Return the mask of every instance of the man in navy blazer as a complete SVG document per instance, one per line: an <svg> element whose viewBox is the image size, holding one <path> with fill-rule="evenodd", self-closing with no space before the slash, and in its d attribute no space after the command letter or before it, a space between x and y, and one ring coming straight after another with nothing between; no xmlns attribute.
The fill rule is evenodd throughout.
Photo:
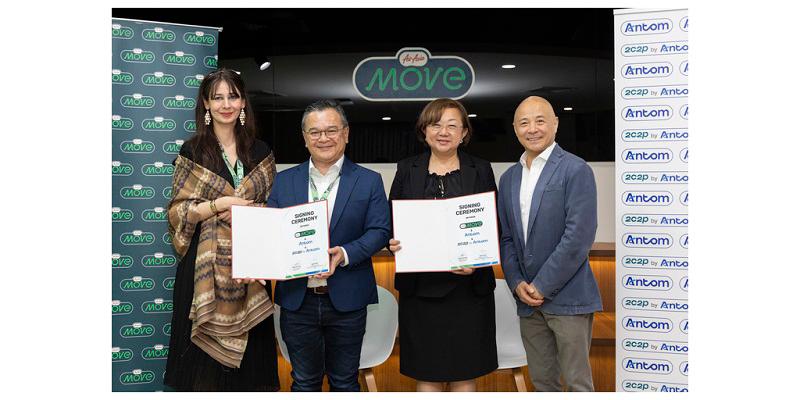
<svg viewBox="0 0 800 400"><path fill-rule="evenodd" d="M367 305L378 301L371 256L386 245L390 236L389 207L380 175L348 160L344 154L350 130L343 109L335 101L321 100L309 105L303 115L301 126L305 143L311 155L310 160L277 174L267 205L281 208L324 199L328 201L330 245L330 272L310 277L277 282L274 301L281 306L280 324L282 336L286 344L292 366L292 391L321 391L323 374L327 374L331 391L359 391L358 372L362 341L366 325Z"/></svg>
<svg viewBox="0 0 800 400"><path fill-rule="evenodd" d="M562 391L561 376L568 391L594 391L589 358L593 313L603 310L599 290L588 261L589 252L594 241L597 224L596 186L592 170L582 159L564 150L554 142L559 121L550 103L542 97L530 96L519 104L514 116L514 130L525 151L518 162L506 171L500 179L498 209L502 230L500 247L504 276L516 299L522 339L526 351L531 381L537 391Z"/></svg>

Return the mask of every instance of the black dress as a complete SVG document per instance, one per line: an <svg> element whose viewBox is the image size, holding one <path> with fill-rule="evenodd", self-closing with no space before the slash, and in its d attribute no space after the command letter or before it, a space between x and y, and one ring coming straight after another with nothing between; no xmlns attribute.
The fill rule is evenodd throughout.
<svg viewBox="0 0 800 400"><path fill-rule="evenodd" d="M272 315L249 331L248 340L240 368L232 368L224 366L215 360L193 343L190 338L192 322L188 317L193 297L194 283L194 269L200 232L199 223L186 254L178 264L173 294L173 304L174 308L171 324L171 334L164 383L177 391L278 391L280 387L277 369L276 342ZM272 152L264 141L257 141L251 150L252 159L258 164ZM225 165L220 169L210 169L227 180L233 187L233 178ZM180 155L193 159L188 145L183 145ZM267 284L265 288L272 299L271 285ZM251 172L245 167L244 175Z"/></svg>
<svg viewBox="0 0 800 400"><path fill-rule="evenodd" d="M418 380L432 382L453 382L473 379L487 374L498 368L497 360L494 297L492 291L476 292L475 281L489 279L494 283L492 268L479 268L471 275L458 275L448 272L408 273L398 274L403 280L417 280L416 290L400 290L399 307L400 373ZM425 180L424 199L447 198L470 194L463 191L461 171L457 170L442 176L429 173ZM442 288L453 287L445 290L446 294L442 295Z"/></svg>

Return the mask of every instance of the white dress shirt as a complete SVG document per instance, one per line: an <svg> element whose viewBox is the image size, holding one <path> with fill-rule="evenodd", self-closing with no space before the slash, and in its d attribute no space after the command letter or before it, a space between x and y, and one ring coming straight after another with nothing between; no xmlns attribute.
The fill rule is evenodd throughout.
<svg viewBox="0 0 800 400"><path fill-rule="evenodd" d="M532 196L541 173L554 148L556 143L554 142L538 155L531 163L531 167L527 168L527 152L524 152L520 158L520 162L522 166L520 193L520 204L523 236L525 243L527 243L528 225Z"/></svg>
<svg viewBox="0 0 800 400"><path fill-rule="evenodd" d="M311 182L312 178L319 196L323 194L331 184L331 182L335 180L328 195L327 200L328 206L327 210L328 216L328 224L330 224L340 180L339 176L343 163L344 155L335 163L330 167L324 176L314 165L313 160L309 161L309 175L308 202L314 201L311 189ZM309 277L307 287L313 287L326 286L328 280ZM349 260L346 252L342 246L344 257L344 262L339 266L345 266L349 264Z"/></svg>

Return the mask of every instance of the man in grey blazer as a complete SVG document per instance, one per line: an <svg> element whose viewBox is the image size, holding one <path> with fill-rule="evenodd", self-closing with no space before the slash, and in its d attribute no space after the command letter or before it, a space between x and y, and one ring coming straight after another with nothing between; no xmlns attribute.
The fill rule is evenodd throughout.
<svg viewBox="0 0 800 400"><path fill-rule="evenodd" d="M603 309L598 287L589 265L588 256L595 237L597 225L596 186L592 170L582 159L564 150L554 142L559 122L550 103L542 97L531 96L522 101L516 110L513 123L516 135L525 150L518 163L508 169L500 178L498 210L502 230L500 249L505 278L517 301L517 310L532 383L537 391L562 391L561 376L567 391L594 391L589 358L593 313Z"/></svg>

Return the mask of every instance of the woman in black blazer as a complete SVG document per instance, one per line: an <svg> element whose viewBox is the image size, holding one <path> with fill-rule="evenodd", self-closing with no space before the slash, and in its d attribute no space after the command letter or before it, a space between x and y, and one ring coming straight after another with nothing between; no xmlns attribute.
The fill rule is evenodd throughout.
<svg viewBox="0 0 800 400"><path fill-rule="evenodd" d="M417 391L442 391L446 382L452 391L476 391L476 378L491 372L497 368L494 297L495 280L492 268L467 268L450 272L400 273L395 275L395 287L399 292L400 372L417 380ZM497 190L491 165L487 161L471 156L460 149L460 145L468 143L472 133L472 128L463 105L452 99L437 99L426 105L418 119L416 126L417 137L430 148L424 153L399 161L388 200L448 198ZM391 238L388 248L393 252L401 251L401 242Z"/></svg>

